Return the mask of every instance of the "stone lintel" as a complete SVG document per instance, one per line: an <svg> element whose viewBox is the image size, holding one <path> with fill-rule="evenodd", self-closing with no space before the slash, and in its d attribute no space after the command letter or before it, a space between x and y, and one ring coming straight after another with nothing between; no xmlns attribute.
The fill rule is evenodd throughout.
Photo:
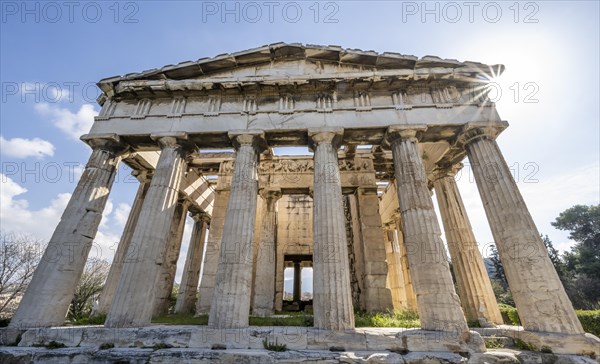
<svg viewBox="0 0 600 364"><path fill-rule="evenodd" d="M264 152L264 151L268 150L268 146L265 135L264 131L258 130L230 130L227 134L234 148L237 150L239 149L241 145L250 144L257 150L259 154Z"/></svg>
<svg viewBox="0 0 600 364"><path fill-rule="evenodd" d="M357 192L363 195L377 195L378 191L378 187L376 186L361 186L357 187Z"/></svg>
<svg viewBox="0 0 600 364"><path fill-rule="evenodd" d="M320 128L308 129L308 133L309 149L314 152L317 146L322 143L331 143L333 147L337 150L341 146L344 133L344 129L342 128L322 127L324 128Z"/></svg>

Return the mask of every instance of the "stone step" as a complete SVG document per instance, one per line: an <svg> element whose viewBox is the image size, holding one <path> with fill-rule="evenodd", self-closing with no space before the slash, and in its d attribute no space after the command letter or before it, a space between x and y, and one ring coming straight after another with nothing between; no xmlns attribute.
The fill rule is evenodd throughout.
<svg viewBox="0 0 600 364"><path fill-rule="evenodd" d="M183 362L199 364L204 363L230 363L234 364L251 363L333 363L428 364L481 364L496 363L509 364L550 363L573 364L597 364L594 360L585 357L572 355L559 355L507 350L495 350L463 356L455 353L443 352L411 352L404 354L386 351L357 351L335 352L323 350L291 350L283 352L276 352L264 350L256 350L234 349L220 350L181 348L158 349L148 348L114 348L103 350L96 348L66 348L50 349L38 347L0 347L0 363L52 363L71 364L80 363L103 364L119 362L126 362L130 364L150 364Z"/></svg>

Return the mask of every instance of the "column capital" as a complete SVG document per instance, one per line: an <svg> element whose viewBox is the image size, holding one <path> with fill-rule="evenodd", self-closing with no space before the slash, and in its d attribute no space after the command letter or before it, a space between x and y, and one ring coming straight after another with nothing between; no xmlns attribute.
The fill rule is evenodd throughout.
<svg viewBox="0 0 600 364"><path fill-rule="evenodd" d="M131 175L137 179L140 183L144 183L149 181L152 177L153 173L153 171L145 170L132 170Z"/></svg>
<svg viewBox="0 0 600 364"><path fill-rule="evenodd" d="M119 135L112 133L107 133L105 134L85 134L80 137L80 141L81 140L90 146L93 150L99 149L106 150L113 153L118 154L122 154L127 151L129 147L121 142Z"/></svg>
<svg viewBox="0 0 600 364"><path fill-rule="evenodd" d="M322 143L327 143L332 145L336 150L340 147L342 140L344 132L344 128L335 128L328 127L324 128L320 128L308 129L308 134L309 150L314 151L316 147Z"/></svg>
<svg viewBox="0 0 600 364"><path fill-rule="evenodd" d="M281 198L282 194L281 189L277 188L273 188L267 187L268 188L264 188L260 189L259 193L263 199L267 200L271 200L275 202Z"/></svg>
<svg viewBox="0 0 600 364"><path fill-rule="evenodd" d="M389 148L395 140L409 140L417 142L421 139L422 135L427 129L427 125L422 125L393 125L388 127L385 134L382 145L384 148Z"/></svg>
<svg viewBox="0 0 600 364"><path fill-rule="evenodd" d="M189 212L189 216L195 221L193 222L199 222L201 221L207 224L211 224L210 223L211 218L210 218L209 214L203 211L195 210L193 210Z"/></svg>
<svg viewBox="0 0 600 364"><path fill-rule="evenodd" d="M260 130L233 130L228 132L228 136L234 148L237 150L243 145L250 145L256 149L258 153L261 153L268 149L268 145L265 137L265 133Z"/></svg>
<svg viewBox="0 0 600 364"><path fill-rule="evenodd" d="M429 176L430 182L434 182L442 178L449 177L454 178L457 173L463 168L463 164L461 162L451 165L437 165L431 172Z"/></svg>
<svg viewBox="0 0 600 364"><path fill-rule="evenodd" d="M194 148L194 144L188 141L188 134L185 132L165 132L163 133L154 133L150 135L150 138L155 141L158 142L161 148L174 147L180 146L190 150Z"/></svg>
<svg viewBox="0 0 600 364"><path fill-rule="evenodd" d="M467 145L476 140L481 139L488 139L495 140L498 135L507 127L507 124L474 123L466 123L463 127L458 137L458 142L463 145Z"/></svg>

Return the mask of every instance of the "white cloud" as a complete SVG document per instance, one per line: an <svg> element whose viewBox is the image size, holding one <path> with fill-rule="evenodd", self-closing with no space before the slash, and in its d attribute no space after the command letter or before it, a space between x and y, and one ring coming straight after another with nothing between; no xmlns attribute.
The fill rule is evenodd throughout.
<svg viewBox="0 0 600 364"><path fill-rule="evenodd" d="M53 156L55 148L54 145L47 141L39 138L28 139L18 138L6 139L0 135L0 153L3 155L18 158L23 158L32 157L42 158L46 156Z"/></svg>
<svg viewBox="0 0 600 364"><path fill-rule="evenodd" d="M540 175L538 183L526 183L518 180L518 187L540 233L549 236L555 247L561 251L567 251L575 243L567 238L568 233L555 229L550 223L563 211L576 204L599 204L600 164L596 162L589 165L571 169L562 174L545 177ZM469 172L466 167L465 170L457 182L476 238L482 247L493 240L482 202L472 175L469 179Z"/></svg>
<svg viewBox="0 0 600 364"><path fill-rule="evenodd" d="M45 102L55 103L67 100L72 102L73 95L69 92L69 88L56 82L43 83L37 82L27 82L21 83L20 88L21 99L24 103L33 99L37 104L41 99Z"/></svg>
<svg viewBox="0 0 600 364"><path fill-rule="evenodd" d="M94 121L94 118L98 113L91 104L85 104L81 106L79 110L75 113L66 108L47 103L40 103L35 105L35 110L43 116L50 118L53 124L59 129L74 139L78 139L82 135L88 133Z"/></svg>
<svg viewBox="0 0 600 364"><path fill-rule="evenodd" d="M124 227L127 221L131 208L130 204L124 203L119 203L114 213L114 219L116 222L120 227Z"/></svg>
<svg viewBox="0 0 600 364"><path fill-rule="evenodd" d="M0 198L2 202L0 206L0 225L3 231L9 233L21 233L33 236L43 241L48 241L52 235L71 197L71 193L60 193L45 207L38 210L32 210L27 200L20 196L28 191L5 174L0 174ZM106 205L101 223L89 256L112 260L116 246L120 236L106 226L113 208L113 203L109 200Z"/></svg>

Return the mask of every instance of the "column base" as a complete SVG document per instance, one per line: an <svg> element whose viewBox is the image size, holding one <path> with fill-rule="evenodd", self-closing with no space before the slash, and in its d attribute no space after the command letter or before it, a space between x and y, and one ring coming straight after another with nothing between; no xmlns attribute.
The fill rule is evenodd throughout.
<svg viewBox="0 0 600 364"><path fill-rule="evenodd" d="M482 336L503 336L523 341L526 344L531 345L531 349L538 351L550 350L555 354L571 354L595 357L600 356L600 338L588 333L582 334L571 334L555 333L526 331L522 326L499 325L494 328L486 328L476 329Z"/></svg>

